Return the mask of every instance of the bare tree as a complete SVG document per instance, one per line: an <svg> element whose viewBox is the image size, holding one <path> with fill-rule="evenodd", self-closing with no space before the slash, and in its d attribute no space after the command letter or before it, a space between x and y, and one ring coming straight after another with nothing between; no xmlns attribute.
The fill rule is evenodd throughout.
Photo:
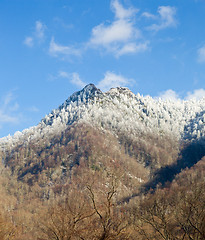
<svg viewBox="0 0 205 240"><path fill-rule="evenodd" d="M95 223L93 226L96 231L93 235L92 239L106 240L117 239L129 239L128 228L129 224L126 218L126 211L122 206L118 206L116 199L118 185L118 181L117 176L111 175L109 179L105 186L102 186L102 189L94 189L94 187L90 185L87 185L89 196L91 200L93 209L95 213L96 218L94 219Z"/></svg>
<svg viewBox="0 0 205 240"><path fill-rule="evenodd" d="M86 220L92 217L95 213L89 206L88 200L83 192L70 191L72 192L67 196L65 200L60 202L49 208L45 219L41 222L39 226L43 232L43 236L50 240L59 240L80 239L84 239L83 236L86 229Z"/></svg>

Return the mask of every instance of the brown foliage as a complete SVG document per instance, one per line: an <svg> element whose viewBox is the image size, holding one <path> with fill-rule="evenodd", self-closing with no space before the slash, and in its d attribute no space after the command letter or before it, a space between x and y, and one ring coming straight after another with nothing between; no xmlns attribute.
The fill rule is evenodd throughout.
<svg viewBox="0 0 205 240"><path fill-rule="evenodd" d="M153 194L149 194L144 198L141 199L141 203L134 210L135 222L135 226L139 231L142 236L142 239L159 239L174 240L189 239L200 240L205 239L205 182L204 177L205 169L203 159L199 164L192 168L181 173L173 183L170 188L163 189L159 189Z"/></svg>
<svg viewBox="0 0 205 240"><path fill-rule="evenodd" d="M138 139L125 138L101 131L93 127L78 124L78 126L71 126L64 132L49 140L45 138L26 146L22 144L1 154L7 167L1 166L0 185L0 240L31 240L35 239L52 240L82 239L89 240L158 239L176 240L187 239L201 240L205 238L205 183L204 179L205 171L205 159L201 160L190 169L185 170L175 177L174 181L162 189L158 189L144 196L139 190L143 183L149 180L149 173L167 164L171 164L175 161L178 150L177 143L168 137L164 136L145 135ZM124 198L131 201L124 202Z"/></svg>

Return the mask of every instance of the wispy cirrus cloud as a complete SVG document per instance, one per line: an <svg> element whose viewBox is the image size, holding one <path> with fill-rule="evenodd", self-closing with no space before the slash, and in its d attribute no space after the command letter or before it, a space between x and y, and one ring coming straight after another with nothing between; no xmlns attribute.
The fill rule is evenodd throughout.
<svg viewBox="0 0 205 240"><path fill-rule="evenodd" d="M101 89L103 91L108 91L110 88L115 87L123 87L131 85L134 81L133 79L130 79L118 74L116 74L113 72L108 71L104 74L104 78L100 81L98 82L97 87Z"/></svg>
<svg viewBox="0 0 205 240"><path fill-rule="evenodd" d="M107 50L107 52L113 53L117 57L127 54L134 53L147 50L148 42L144 43L144 42L140 43L139 40L142 36L140 29L136 27L135 16L138 11L138 9L130 7L126 9L122 6L118 0L112 0L111 3L111 9L114 14L114 21L109 24L102 23L98 25L93 28L91 33L91 37L88 44L90 47L97 48L102 48Z"/></svg>
<svg viewBox="0 0 205 240"><path fill-rule="evenodd" d="M59 56L63 57L68 56L80 56L81 54L81 53L80 49L77 49L71 46L67 46L61 45L55 42L54 38L53 36L50 42L49 50L49 54L55 57L59 57Z"/></svg>
<svg viewBox="0 0 205 240"><path fill-rule="evenodd" d="M81 56L83 52L91 48L93 49L102 50L104 52L113 54L117 58L129 54L135 54L147 51L150 45L151 39L145 39L143 32L145 29L154 31L158 31L169 27L173 27L177 25L176 16L176 8L169 6L158 6L158 14L153 14L148 12L144 12L141 14L141 18L138 18L138 22L145 18L149 18L154 23L144 28L137 26L137 14L139 14L139 9L132 7L126 7L118 0L111 0L110 4L110 8L114 15L114 17L112 21L103 22L95 26L91 30L91 34L89 40L82 43L76 42L76 46L82 46L80 47L76 47L68 44L64 45L56 42L53 36L51 39L49 45L49 55L63 59L69 56ZM34 46L37 42L42 43L45 39L45 32L47 27L42 21L36 21L33 33L29 36L25 37L23 43L30 48ZM60 24L66 29L73 28L73 25L66 25L63 20L59 18L54 18L55 23Z"/></svg>
<svg viewBox="0 0 205 240"><path fill-rule="evenodd" d="M58 74L58 77L67 79L73 84L81 88L83 88L87 83L82 80L81 79L78 73L74 72L73 73L69 73L64 71L60 71Z"/></svg>
<svg viewBox="0 0 205 240"><path fill-rule="evenodd" d="M40 43L44 41L45 37L45 32L46 28L47 28L45 24L44 24L40 21L36 21L35 24L35 28L33 33L29 36L25 37L24 42L23 40L23 44L27 46L28 47L33 47L36 42Z"/></svg>
<svg viewBox="0 0 205 240"><path fill-rule="evenodd" d="M205 62L205 45L203 46L197 50L197 56L198 62L203 63Z"/></svg>
<svg viewBox="0 0 205 240"><path fill-rule="evenodd" d="M106 91L113 87L120 87L131 86L135 81L120 74L116 74L116 73L110 71L106 71L104 75L104 78L97 82L96 85L99 88L103 91ZM49 80L52 81L56 80L61 78L66 79L71 83L76 86L82 88L89 83L83 80L82 79L79 74L80 73L74 72L70 73L65 71L59 71L58 74L49 76Z"/></svg>
<svg viewBox="0 0 205 240"><path fill-rule="evenodd" d="M144 17L149 18L153 20L155 20L159 23L155 23L151 25L146 28L147 30L156 31L162 30L171 27L175 27L177 26L176 13L176 9L175 7L167 6L159 6L158 9L158 15L154 15L148 12L145 12L141 15Z"/></svg>
<svg viewBox="0 0 205 240"><path fill-rule="evenodd" d="M144 17L151 19L157 19L157 16L148 12L143 12L141 16Z"/></svg>
<svg viewBox="0 0 205 240"><path fill-rule="evenodd" d="M34 33L37 39L42 40L44 39L45 35L45 33L46 25L44 24L40 21L36 21L35 27L35 31Z"/></svg>
<svg viewBox="0 0 205 240"><path fill-rule="evenodd" d="M34 39L31 37L26 37L23 42L26 46L31 47L33 47L34 43Z"/></svg>
<svg viewBox="0 0 205 240"><path fill-rule="evenodd" d="M112 0L111 3L111 9L115 14L115 18L118 19L126 19L131 17L140 10L137 9L132 7L131 7L127 9L126 9L120 4L118 0Z"/></svg>
<svg viewBox="0 0 205 240"><path fill-rule="evenodd" d="M15 101L15 97L13 91L10 91L3 97L0 103L0 126L5 123L18 123L19 119L19 115L16 113L19 108L19 104Z"/></svg>
<svg viewBox="0 0 205 240"><path fill-rule="evenodd" d="M65 79L67 80L74 85L76 85L76 86L81 88L86 87L84 86L88 84L81 79L79 74L75 72L71 73L63 71L59 71L56 75L51 75L51 73L48 77L48 80L51 81L55 81L59 79Z"/></svg>
<svg viewBox="0 0 205 240"><path fill-rule="evenodd" d="M145 41L144 43L140 43L138 44L134 43L130 43L126 44L120 49L117 50L115 54L117 58L118 57L119 57L125 54L132 53L137 53L146 51L149 47L149 41Z"/></svg>

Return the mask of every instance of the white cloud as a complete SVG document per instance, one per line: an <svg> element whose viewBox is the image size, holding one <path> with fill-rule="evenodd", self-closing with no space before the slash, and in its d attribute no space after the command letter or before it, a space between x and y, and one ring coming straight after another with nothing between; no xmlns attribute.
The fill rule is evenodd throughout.
<svg viewBox="0 0 205 240"><path fill-rule="evenodd" d="M114 21L111 25L107 26L106 26L103 24L101 24L93 28L92 33L92 37L90 41L91 44L98 45L102 45L106 47L108 45L113 43L122 42L126 42L131 39L134 35L138 37L140 36L140 34L139 30L135 29L134 28L132 23L124 20L125 19L119 19L121 20Z"/></svg>
<svg viewBox="0 0 205 240"><path fill-rule="evenodd" d="M106 91L113 87L122 87L131 85L134 81L133 79L129 79L121 75L118 75L112 72L108 71L104 74L104 78L95 85L103 91ZM63 71L59 71L59 72L56 78L64 78L68 80L73 84L81 88L88 84L82 80L77 72L70 73Z"/></svg>
<svg viewBox="0 0 205 240"><path fill-rule="evenodd" d="M36 38L40 39L38 40L43 40L45 35L44 33L46 28L46 24L45 26L41 21L36 21L35 28L35 34Z"/></svg>
<svg viewBox="0 0 205 240"><path fill-rule="evenodd" d="M55 38L52 38L50 44L49 49L49 53L53 56L58 57L59 55L64 56L74 55L75 56L80 56L81 53L79 49L75 49L74 47L68 46L64 46L56 43L54 39Z"/></svg>
<svg viewBox="0 0 205 240"><path fill-rule="evenodd" d="M162 91L159 95L159 99L160 98L163 100L167 100L176 101L180 100L179 95L174 91L170 89L168 90L167 90L163 92Z"/></svg>
<svg viewBox="0 0 205 240"><path fill-rule="evenodd" d="M18 118L14 116L12 116L9 114L5 112L3 112L0 108L0 123L14 123L18 122Z"/></svg>
<svg viewBox="0 0 205 240"><path fill-rule="evenodd" d="M71 79L71 83L72 83L80 87L83 87L87 84L81 80L79 76L79 74L74 72L75 73L72 73Z"/></svg>
<svg viewBox="0 0 205 240"><path fill-rule="evenodd" d="M200 88L202 89L197 89L192 92L188 92L186 97L186 101L187 100L195 99L198 100L204 97L205 97L205 89Z"/></svg>
<svg viewBox="0 0 205 240"><path fill-rule="evenodd" d="M108 91L110 88L115 87L120 87L127 86L133 83L134 82L133 79L129 79L124 77L125 76L115 74L115 73L108 71L107 71L104 76L104 77L97 85L97 87L101 89L103 91Z"/></svg>
<svg viewBox="0 0 205 240"><path fill-rule="evenodd" d="M5 97L4 96L3 104L4 108L7 108L8 106L12 101L13 99L14 101L14 95L12 91L10 91L10 93L9 91Z"/></svg>
<svg viewBox="0 0 205 240"><path fill-rule="evenodd" d="M68 79L71 83L77 86L82 88L86 85L87 85L86 83L82 81L78 73L74 72L73 73L69 73L62 71L60 71L58 75L60 77Z"/></svg>
<svg viewBox="0 0 205 240"><path fill-rule="evenodd" d="M204 97L205 97L205 89L201 88L202 89L196 89L192 91L194 92L187 92L185 97L182 99L179 95L179 94L174 91L170 89L160 93L158 97L156 98L160 98L164 100L178 101L179 100L189 100L194 99L199 100Z"/></svg>
<svg viewBox="0 0 205 240"><path fill-rule="evenodd" d="M58 75L60 77L64 78L68 78L69 79L70 78L70 74L66 72L62 71L60 71Z"/></svg>
<svg viewBox="0 0 205 240"><path fill-rule="evenodd" d="M148 12L143 12L142 15L144 17L152 19L157 19L157 16L154 15Z"/></svg>
<svg viewBox="0 0 205 240"><path fill-rule="evenodd" d="M31 36L26 37L23 42L26 46L31 47L35 46L34 45L34 43L38 42L40 43L44 40L45 36L46 25L44 24L40 21L36 21L35 24L35 29L33 33L32 32Z"/></svg>
<svg viewBox="0 0 205 240"><path fill-rule="evenodd" d="M116 52L116 57L118 57L125 54L134 53L142 52L147 50L148 48L148 46L149 42L147 41L148 42L138 44L138 45L135 43L129 43L125 45L120 49L117 51Z"/></svg>
<svg viewBox="0 0 205 240"><path fill-rule="evenodd" d="M111 8L114 13L115 13L115 17L119 19L124 19L132 17L137 11L138 13L138 9L132 8L126 9L120 4L118 0L115 0L111 1Z"/></svg>
<svg viewBox="0 0 205 240"><path fill-rule="evenodd" d="M5 123L17 123L19 120L19 118L16 112L18 110L19 106L17 102L14 102L15 97L14 96L13 92L12 91L8 93L7 94L2 100L0 104L0 124Z"/></svg>
<svg viewBox="0 0 205 240"><path fill-rule="evenodd" d="M159 23L157 24L153 24L150 26L146 28L149 30L157 31L170 27L175 27L177 24L176 18L175 17L176 13L176 9L175 7L165 6L160 6L159 8L158 6L158 11L159 17L158 15ZM144 16L150 18L152 16L153 19L154 17L154 15L146 13L144 13Z"/></svg>
<svg viewBox="0 0 205 240"><path fill-rule="evenodd" d="M23 43L29 47L33 47L34 43L33 38L31 37L26 37Z"/></svg>
<svg viewBox="0 0 205 240"><path fill-rule="evenodd" d="M201 62L205 62L205 44L203 47L199 48L197 52L198 56L198 61Z"/></svg>
<svg viewBox="0 0 205 240"><path fill-rule="evenodd" d="M118 0L111 1L111 8L115 15L115 20L109 24L102 23L96 26L92 30L91 36L88 46L95 48L99 48L101 47L112 53L117 57L129 53L135 53L139 52L139 48L146 43L136 43L142 36L141 32L135 25L135 21L134 16L138 10L133 8L125 8L120 4Z"/></svg>

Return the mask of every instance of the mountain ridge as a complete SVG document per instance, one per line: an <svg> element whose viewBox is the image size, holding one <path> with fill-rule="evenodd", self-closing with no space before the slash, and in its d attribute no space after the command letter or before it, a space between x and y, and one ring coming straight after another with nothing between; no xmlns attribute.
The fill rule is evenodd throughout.
<svg viewBox="0 0 205 240"><path fill-rule="evenodd" d="M172 135L178 139L191 140L205 137L205 98L199 100L179 101L175 102L171 101L167 101L160 99L155 99L149 96L141 96L139 93L135 95L128 88L122 87L112 88L107 92L104 93L93 84L88 84L80 91L74 93L62 104L58 108L53 110L40 121L38 125L26 129L21 132L17 132L12 136L7 136L0 139L0 148L3 149L7 146L11 147L19 142L28 142L33 139L52 136L61 132L68 126L78 122L85 122L89 124L97 126L103 129L108 129L115 133L122 132L126 132L132 135L141 134L144 132L150 132L154 131L158 134L167 134Z"/></svg>

